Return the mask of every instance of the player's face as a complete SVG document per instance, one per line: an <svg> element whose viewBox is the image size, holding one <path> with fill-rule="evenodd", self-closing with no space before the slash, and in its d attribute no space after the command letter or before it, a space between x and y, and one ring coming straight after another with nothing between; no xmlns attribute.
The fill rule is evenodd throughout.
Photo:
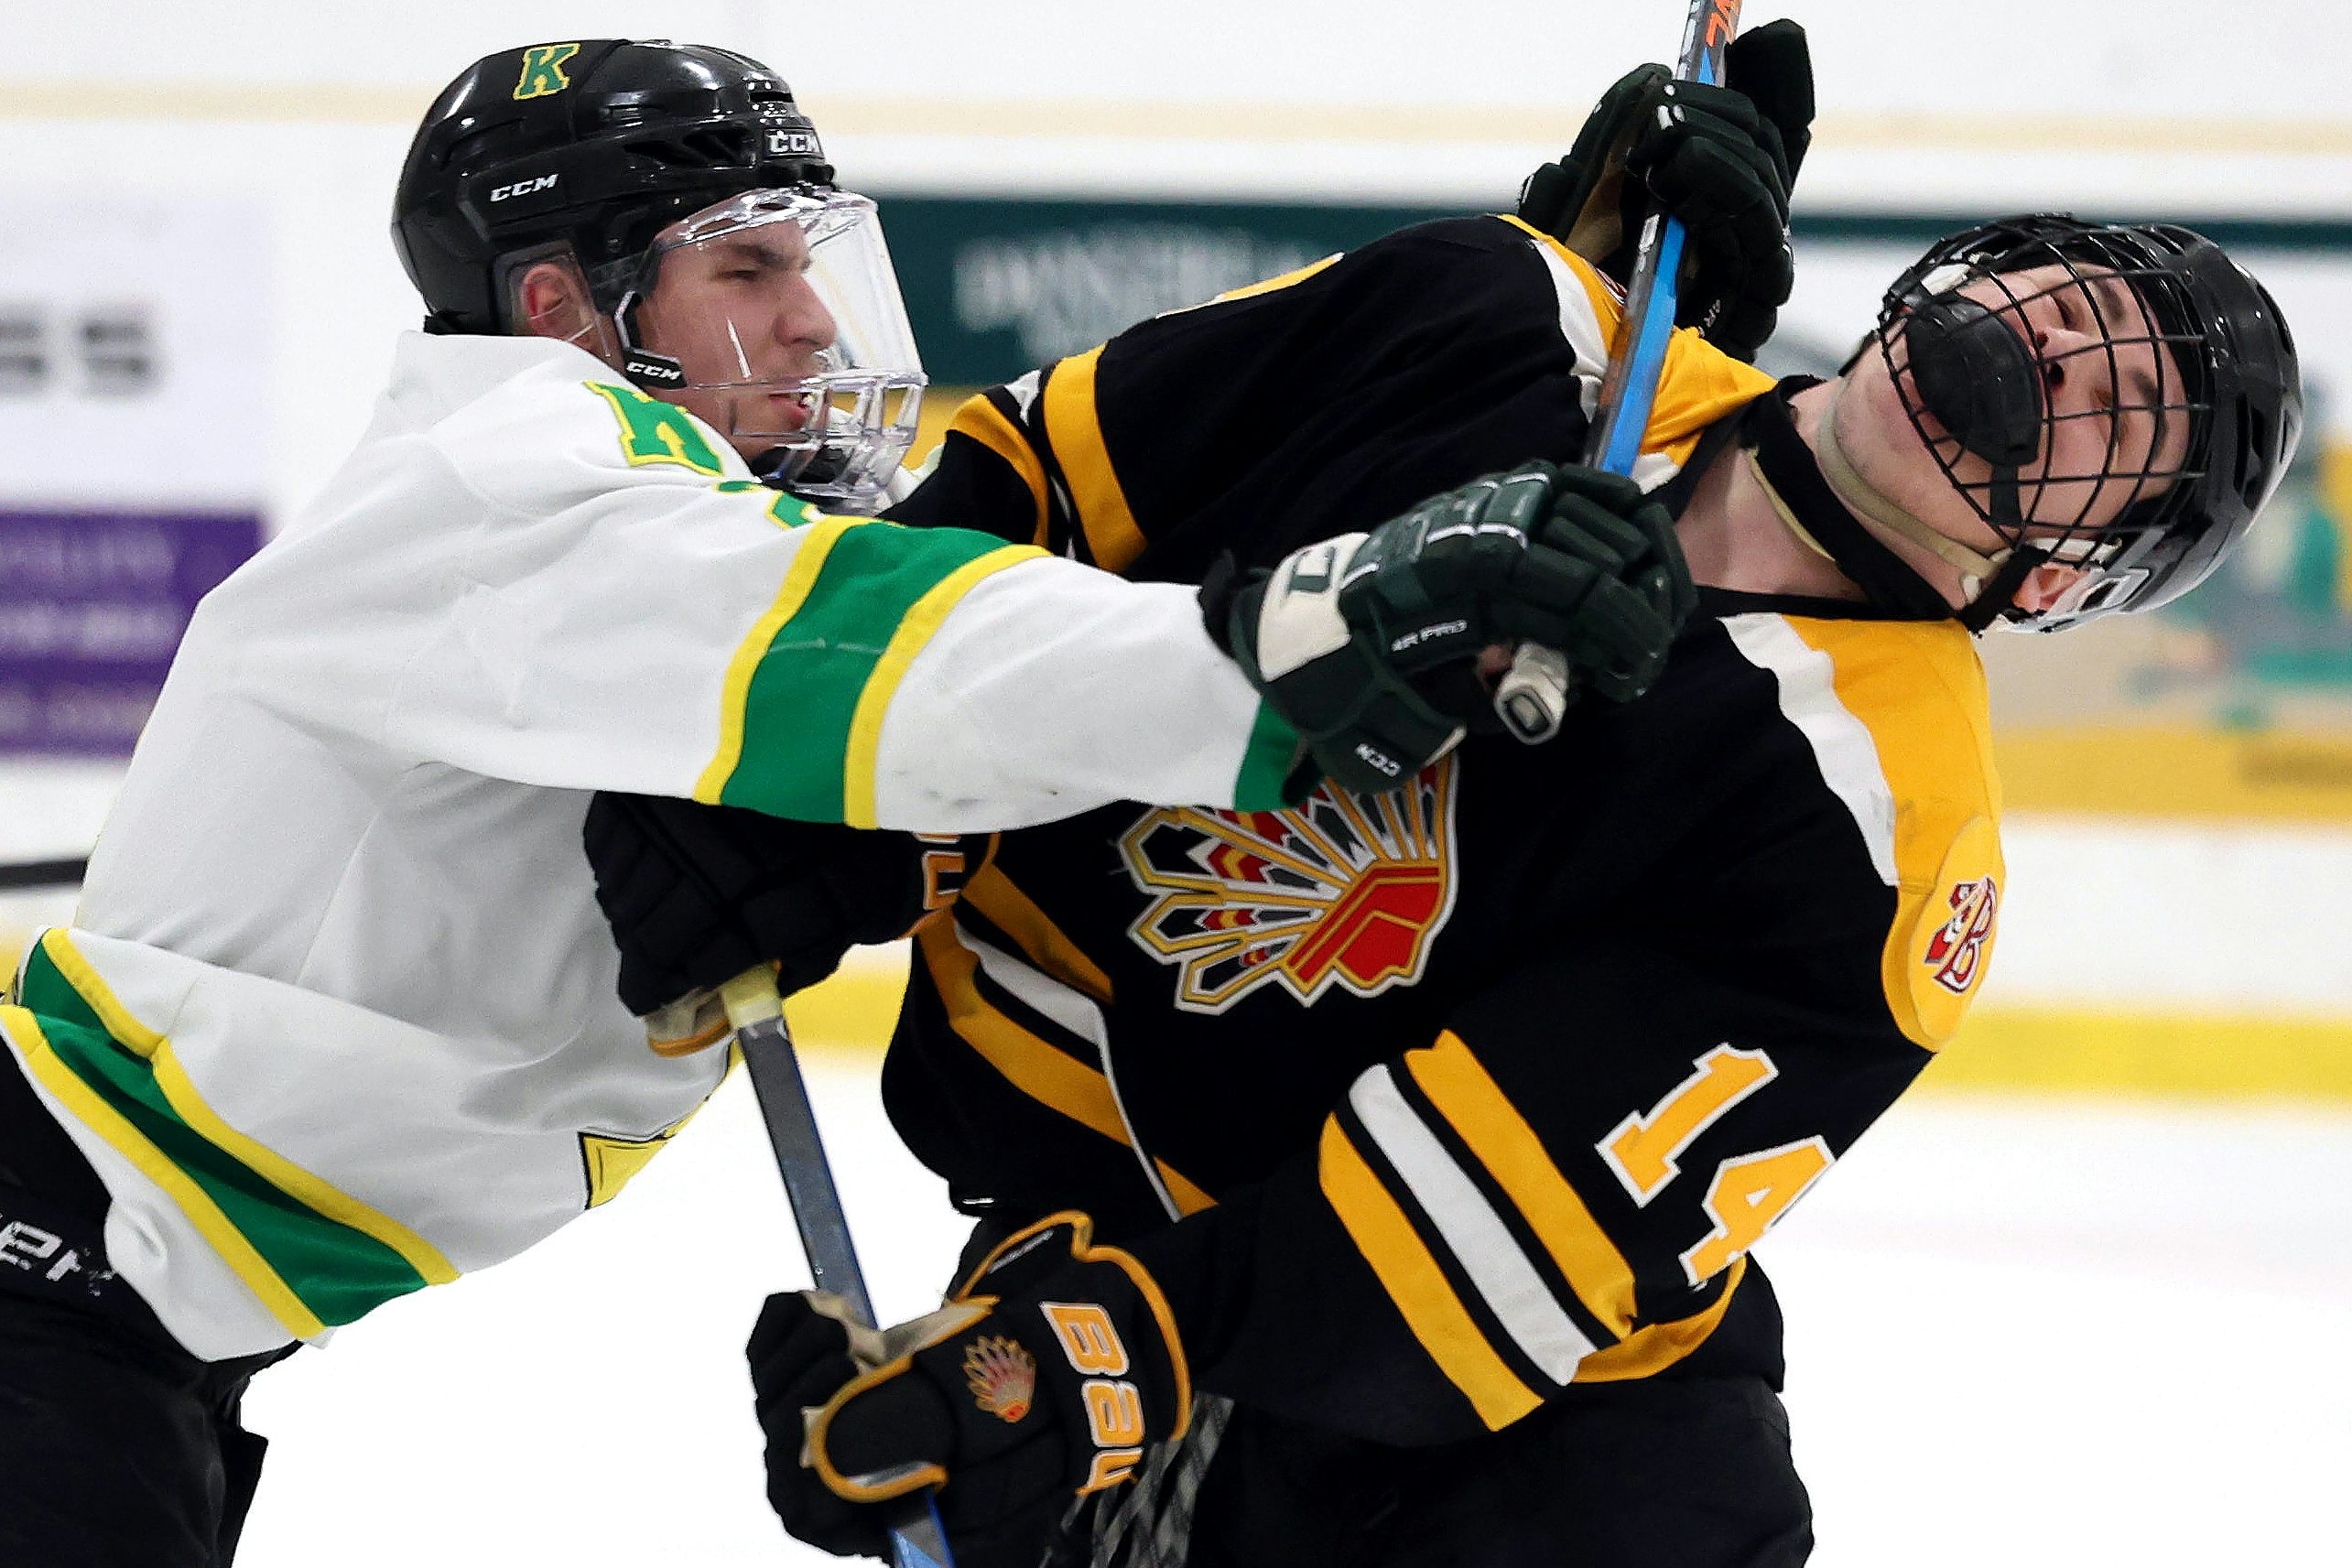
<svg viewBox="0 0 2352 1568"><path fill-rule="evenodd" d="M811 409L807 393L781 389L818 373L836 338L836 321L809 282L810 249L798 225L787 222L765 223L668 251L662 255L656 285L641 304L636 320L645 346L679 361L691 389L662 394L726 435L743 455L753 458L807 423Z"/></svg>
<svg viewBox="0 0 2352 1568"><path fill-rule="evenodd" d="M2019 470L2019 503L2030 535L2095 529L2115 520L2132 501L2160 492L2184 466L2189 439L2181 368L2137 294L2110 270L2054 264L1966 284L1960 292L1985 304L2033 347L2042 370L2049 414L2039 455ZM1954 483L1982 486L1994 477L1991 463L1971 452L1958 452L1948 479L1905 411L1902 393L1881 356L1866 351L1848 376L1848 395L1840 403L1837 434L1864 476L1938 532L1989 552L2005 544ZM1923 415L1926 438L1954 448L1931 415ZM1924 407L1914 388L1909 401Z"/></svg>

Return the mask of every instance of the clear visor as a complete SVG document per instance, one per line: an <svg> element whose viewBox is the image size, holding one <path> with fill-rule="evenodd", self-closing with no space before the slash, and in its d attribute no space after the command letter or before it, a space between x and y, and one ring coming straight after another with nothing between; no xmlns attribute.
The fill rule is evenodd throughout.
<svg viewBox="0 0 2352 1568"><path fill-rule="evenodd" d="M763 478L804 495L869 499L888 481L914 438L925 379L873 202L852 193L764 189L743 193L677 222L657 237L615 313L625 366L632 378L688 408L751 456Z"/></svg>

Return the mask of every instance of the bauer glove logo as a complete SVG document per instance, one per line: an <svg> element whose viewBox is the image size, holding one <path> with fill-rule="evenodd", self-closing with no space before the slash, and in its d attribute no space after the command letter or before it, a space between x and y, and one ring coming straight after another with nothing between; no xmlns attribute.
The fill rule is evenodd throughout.
<svg viewBox="0 0 2352 1568"><path fill-rule="evenodd" d="M1120 1376L1130 1369L1130 1357L1107 1311L1096 1303L1042 1302L1038 1304L1071 1367L1087 1379L1080 1387L1090 1436L1097 1450L1079 1494L1093 1492L1126 1480L1141 1458L1145 1428L1138 1389Z"/></svg>

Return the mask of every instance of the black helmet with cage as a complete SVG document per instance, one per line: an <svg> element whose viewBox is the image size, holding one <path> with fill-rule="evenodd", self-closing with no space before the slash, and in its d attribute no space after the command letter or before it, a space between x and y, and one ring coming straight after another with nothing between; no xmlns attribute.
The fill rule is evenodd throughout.
<svg viewBox="0 0 2352 1568"><path fill-rule="evenodd" d="M695 380L638 331L637 307L653 289L664 253L774 222L797 224L811 251L810 279L840 329L819 373L791 384L808 402L806 422L780 428L762 477L820 497L870 494L895 466L912 435L923 379L872 202L838 188L816 129L777 74L753 59L721 49L658 40L587 39L502 50L478 60L439 94L414 136L397 188L391 232L405 268L428 305L428 332L495 334L515 330L515 280L537 262L561 259L575 265L597 311L609 320L622 373L657 395L707 386L788 390L743 366L718 380ZM721 432L759 445L765 431Z"/></svg>
<svg viewBox="0 0 2352 1568"><path fill-rule="evenodd" d="M2292 338L2270 292L2210 240L2181 226L2096 224L2049 213L1990 222L1939 241L1887 291L1874 340L1913 425L1954 487L2008 545L2005 554L1978 559L1987 575L1963 620L1977 627L1996 620L2051 631L2112 611L2145 610L2180 596L2210 574L2276 490L2297 443L2303 415L2298 358ZM2152 384L2114 396L2153 412L2155 435L2143 451L2127 450L2114 408L2058 408L2050 393L2074 355L2104 355L2109 388L2119 383L2118 351L2150 344ZM2026 322L2028 303L2061 293L2085 321L2084 345L2054 354ZM2104 459L2095 472L2055 472L2058 427L2074 418L2101 421ZM2033 566L2054 560L2086 568L2054 606L2028 613L2009 601ZM2171 421L2186 425L2178 460L2160 459ZM2112 487L2127 487L2119 509Z"/></svg>

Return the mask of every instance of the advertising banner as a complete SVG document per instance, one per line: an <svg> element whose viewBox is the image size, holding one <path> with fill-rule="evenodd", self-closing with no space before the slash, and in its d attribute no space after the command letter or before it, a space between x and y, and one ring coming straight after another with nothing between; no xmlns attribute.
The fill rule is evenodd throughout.
<svg viewBox="0 0 2352 1568"><path fill-rule="evenodd" d="M261 544L265 460L267 222L260 209L234 202L93 198L10 200L10 222L0 230L0 754L126 754L135 741L197 600Z"/></svg>
<svg viewBox="0 0 2352 1568"><path fill-rule="evenodd" d="M911 196L885 198L881 211L927 371L937 386L970 387L1010 379L1048 360L1083 351L1136 320L1272 277L1443 211L1417 208L1008 199L974 200Z"/></svg>

